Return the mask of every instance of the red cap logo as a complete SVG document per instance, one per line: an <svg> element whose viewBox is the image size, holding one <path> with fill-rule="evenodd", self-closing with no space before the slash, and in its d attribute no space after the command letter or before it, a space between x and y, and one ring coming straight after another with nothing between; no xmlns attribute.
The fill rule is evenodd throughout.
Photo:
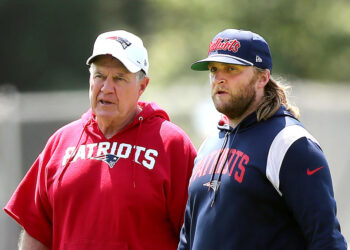
<svg viewBox="0 0 350 250"><path fill-rule="evenodd" d="M209 48L208 54L213 51L220 50L224 50L231 51L234 53L236 53L240 47L241 46L239 41L236 39L232 40L228 40L228 38L225 38L225 39L218 37L220 38L218 38L210 43Z"/></svg>

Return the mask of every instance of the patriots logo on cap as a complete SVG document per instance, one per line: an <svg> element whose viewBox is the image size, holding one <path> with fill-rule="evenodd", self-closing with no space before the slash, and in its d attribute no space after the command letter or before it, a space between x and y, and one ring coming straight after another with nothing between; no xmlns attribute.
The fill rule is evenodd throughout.
<svg viewBox="0 0 350 250"><path fill-rule="evenodd" d="M210 43L209 48L208 54L209 54L214 51L221 50L231 51L234 53L236 53L241 46L240 42L236 39L233 40L228 38L224 38L218 37L218 38Z"/></svg>
<svg viewBox="0 0 350 250"><path fill-rule="evenodd" d="M125 49L131 45L132 43L130 42L126 39L121 37L115 36L111 37L107 37L106 39L109 39L114 40L120 43L123 48L124 49Z"/></svg>
<svg viewBox="0 0 350 250"><path fill-rule="evenodd" d="M117 157L116 155L111 154L108 154L104 155L95 157L91 157L91 159L104 161L105 162L109 165L110 168L113 168L116 163L119 159L121 157Z"/></svg>

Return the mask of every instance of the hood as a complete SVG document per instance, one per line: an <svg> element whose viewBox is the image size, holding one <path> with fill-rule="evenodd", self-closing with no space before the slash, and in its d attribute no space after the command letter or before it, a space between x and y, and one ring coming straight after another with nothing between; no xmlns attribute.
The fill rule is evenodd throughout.
<svg viewBox="0 0 350 250"><path fill-rule="evenodd" d="M238 133L242 132L250 128L258 123L256 112L253 112L241 121L236 128L240 127ZM235 130L229 125L229 120L227 116L223 115L219 121L217 126L219 130L224 131L231 131ZM296 119L286 108L283 104L280 107L270 119L272 119L276 117L287 116L291 117L295 119Z"/></svg>
<svg viewBox="0 0 350 250"><path fill-rule="evenodd" d="M141 107L142 111L135 117L133 121L118 133L122 133L124 132L132 127L136 126L142 122L143 122L148 119L152 119L153 118L158 117L165 120L170 121L169 115L166 112L166 111L159 107L156 103L152 102L148 103L139 101L138 104ZM93 112L91 108L81 116L82 126L88 130L88 131L93 133L97 132L90 129L88 128L91 126L97 126L97 123L95 119L95 114L94 116Z"/></svg>
<svg viewBox="0 0 350 250"><path fill-rule="evenodd" d="M137 141L141 132L142 128L142 124L147 120L153 119L155 117L170 121L169 117L165 110L161 109L157 104L152 102L148 103L144 102L138 102L138 105L141 107L142 111L135 117L133 121L111 138L111 139L118 134L119 135L126 132L130 129L136 126L135 130L137 134L136 133L135 145L137 145ZM98 127L97 121L95 120L95 116L91 108L81 116L81 121L82 129L78 140L72 154L68 160L59 173L58 182L59 183L63 177L66 170L69 166L72 160L75 156L80 145L84 143L83 135L89 133L97 137L102 138L104 136ZM132 182L135 189L136 184L135 179L135 161L131 161L132 169ZM88 138L85 136L85 140Z"/></svg>

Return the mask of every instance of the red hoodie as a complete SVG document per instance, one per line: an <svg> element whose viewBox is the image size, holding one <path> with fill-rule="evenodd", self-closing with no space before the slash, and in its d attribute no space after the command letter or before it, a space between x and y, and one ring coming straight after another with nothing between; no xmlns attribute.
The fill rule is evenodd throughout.
<svg viewBox="0 0 350 250"><path fill-rule="evenodd" d="M187 197L187 188L196 152L187 135L178 127L170 122L166 112L153 103L143 103L138 103L143 109L133 122L110 139L106 139L99 129L91 110L84 114L81 119L64 126L51 136L47 144L22 181L4 209L11 216L33 237L52 249L159 249L164 250L177 248Z"/></svg>

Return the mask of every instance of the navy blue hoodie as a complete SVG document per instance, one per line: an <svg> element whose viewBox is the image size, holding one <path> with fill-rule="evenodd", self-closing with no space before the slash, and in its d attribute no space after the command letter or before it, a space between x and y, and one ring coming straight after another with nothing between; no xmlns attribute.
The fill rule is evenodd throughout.
<svg viewBox="0 0 350 250"><path fill-rule="evenodd" d="M261 249L347 249L346 242L340 231L340 226L336 216L336 203L334 197L331 177L327 161L317 141L306 131L298 120L282 106L269 120L257 122L255 113L248 116L234 129L226 123L219 123L219 132L207 138L200 148L195 163L189 187L189 197L186 208L184 224L181 231L181 237L178 249L210 250L217 249Z"/></svg>

